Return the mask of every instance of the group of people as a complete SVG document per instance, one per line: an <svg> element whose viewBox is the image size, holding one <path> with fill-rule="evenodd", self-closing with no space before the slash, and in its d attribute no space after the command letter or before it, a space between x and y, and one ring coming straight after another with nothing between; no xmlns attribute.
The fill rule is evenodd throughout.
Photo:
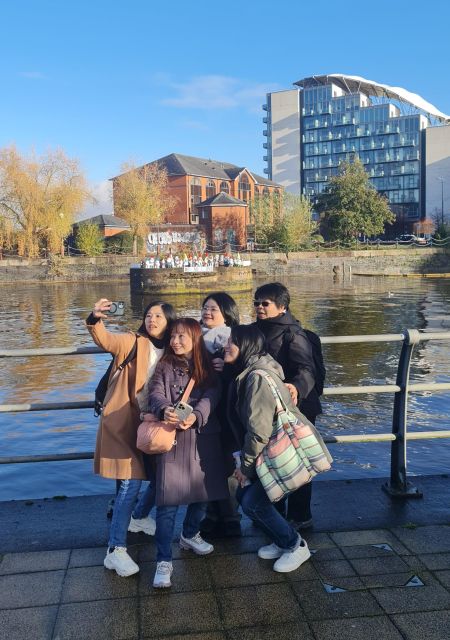
<svg viewBox="0 0 450 640"><path fill-rule="evenodd" d="M181 257L170 253L166 256L150 256L144 259L141 263L141 268L154 269L168 269L190 267L197 267L242 266L243 262L239 253L234 256L231 253L227 254L217 254L211 255L207 253L189 256L185 254Z"/></svg>
<svg viewBox="0 0 450 640"><path fill-rule="evenodd" d="M95 343L115 357L100 419L95 452L94 471L104 477L116 479L118 486L104 566L122 576L129 576L140 570L127 551L127 530L156 536L156 568L153 587L170 587L173 570L172 546L178 506L187 505L179 541L180 547L203 556L212 553L215 547L206 540L218 535L240 535L239 506L268 536L270 543L257 551L260 558L275 560L274 570L282 573L295 570L310 557L308 546L299 531L312 526L311 501L311 482L290 494L287 500L272 504L256 474L256 462L272 434L276 400L263 374L269 374L289 410L300 420L307 418L313 424L321 408L316 382L317 373L311 341L289 310L290 298L287 288L279 283L270 283L257 288L254 298L256 321L247 325L240 324L238 306L226 292L212 293L203 300L200 320L177 316L173 307L165 301L154 301L146 307L141 325L136 333L114 333L107 330L103 322L112 303L105 298L98 300L87 320L87 327ZM176 442L168 453L145 455L136 446L137 428L148 412L176 428ZM192 411L181 419L175 408L189 384L191 389L187 402ZM118 370L134 347L136 356L117 374ZM150 482L141 493L141 485L146 479ZM149 515L156 504L156 519Z"/></svg>

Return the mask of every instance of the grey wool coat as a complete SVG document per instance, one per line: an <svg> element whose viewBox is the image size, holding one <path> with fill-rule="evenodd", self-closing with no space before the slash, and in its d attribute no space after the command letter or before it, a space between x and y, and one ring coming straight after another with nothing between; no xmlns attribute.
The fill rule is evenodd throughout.
<svg viewBox="0 0 450 640"><path fill-rule="evenodd" d="M218 379L213 386L202 388L195 385L187 402L193 407L196 421L192 427L186 430L176 430L176 444L169 453L151 456L156 478L156 502L157 506L168 505L179 505L225 499L229 496L223 453L221 449L220 424L214 411L219 401L221 392L220 383ZM161 416L166 407L173 406L180 398L190 378L186 362L180 359L179 364L162 360L157 366L149 388L149 408L154 415Z"/></svg>

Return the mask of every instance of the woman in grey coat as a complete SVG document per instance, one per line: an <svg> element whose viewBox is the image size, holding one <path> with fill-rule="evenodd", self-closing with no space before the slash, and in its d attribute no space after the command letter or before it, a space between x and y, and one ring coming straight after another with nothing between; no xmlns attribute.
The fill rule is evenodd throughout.
<svg viewBox="0 0 450 640"><path fill-rule="evenodd" d="M311 556L307 543L285 518L281 515L270 501L256 473L256 460L268 442L273 430L273 422L276 410L276 400L267 381L258 371L262 370L270 375L288 409L301 420L301 414L293 403L288 389L283 382L284 376L282 368L265 350L265 337L255 325L241 325L232 328L230 338L225 348L224 362L234 365L237 376L234 385L230 388L228 411L230 423L241 449L236 455L238 463L235 475L240 485L237 492L237 497L243 510L270 538L271 544L261 547L258 551L259 558L276 560L273 569L279 572L289 572L295 570Z"/></svg>
<svg viewBox="0 0 450 640"><path fill-rule="evenodd" d="M171 547L177 510L179 505L188 505L179 544L184 549L191 550L200 555L205 555L213 552L213 547L202 539L199 532L201 521L205 514L208 501L225 499L228 493L220 436L220 425L214 413L220 398L220 382L213 368L203 340L200 324L192 318L181 318L175 322L171 330L170 345L168 351L156 368L149 390L149 411L177 427L176 443L169 453L153 456L156 474L156 526L157 566L153 587L171 587L172 561L172 551ZM192 408L190 415L181 422L174 408L191 378L195 380L194 388L186 401Z"/></svg>

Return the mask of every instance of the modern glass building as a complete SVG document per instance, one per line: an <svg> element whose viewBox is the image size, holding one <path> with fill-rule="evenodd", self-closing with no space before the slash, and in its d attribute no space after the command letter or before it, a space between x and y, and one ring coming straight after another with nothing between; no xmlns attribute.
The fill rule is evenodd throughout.
<svg viewBox="0 0 450 640"><path fill-rule="evenodd" d="M357 77L334 74L305 78L295 83L296 89L268 94L265 119L267 141L264 145L267 150L265 171L271 180L281 183L287 190L305 195L314 203L320 193L325 189L330 178L338 173L340 163L358 156L363 164L374 187L388 198L391 208L396 214L396 223L389 231L394 234L412 230L412 224L425 217L425 177L426 165L425 161L426 131L428 127L449 124L450 118L416 95L402 89L376 83Z"/></svg>

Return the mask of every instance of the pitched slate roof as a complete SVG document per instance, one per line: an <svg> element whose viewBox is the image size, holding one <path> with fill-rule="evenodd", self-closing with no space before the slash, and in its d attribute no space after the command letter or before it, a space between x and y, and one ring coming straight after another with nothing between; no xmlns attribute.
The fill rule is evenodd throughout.
<svg viewBox="0 0 450 640"><path fill-rule="evenodd" d="M197 207L208 206L247 206L247 203L224 192L220 192L220 193L201 202L196 205Z"/></svg>
<svg viewBox="0 0 450 640"><path fill-rule="evenodd" d="M76 225L89 223L90 224L94 224L98 226L105 227L122 228L129 229L130 227L128 223L124 220L116 216L112 215L106 215L102 214L93 217L84 219L77 222Z"/></svg>
<svg viewBox="0 0 450 640"><path fill-rule="evenodd" d="M206 177L224 180L234 180L247 167L242 167L221 161L201 158L173 153L153 161L166 169L168 175L189 175ZM280 187L280 185L264 177L258 175L247 169L259 185L268 185Z"/></svg>

